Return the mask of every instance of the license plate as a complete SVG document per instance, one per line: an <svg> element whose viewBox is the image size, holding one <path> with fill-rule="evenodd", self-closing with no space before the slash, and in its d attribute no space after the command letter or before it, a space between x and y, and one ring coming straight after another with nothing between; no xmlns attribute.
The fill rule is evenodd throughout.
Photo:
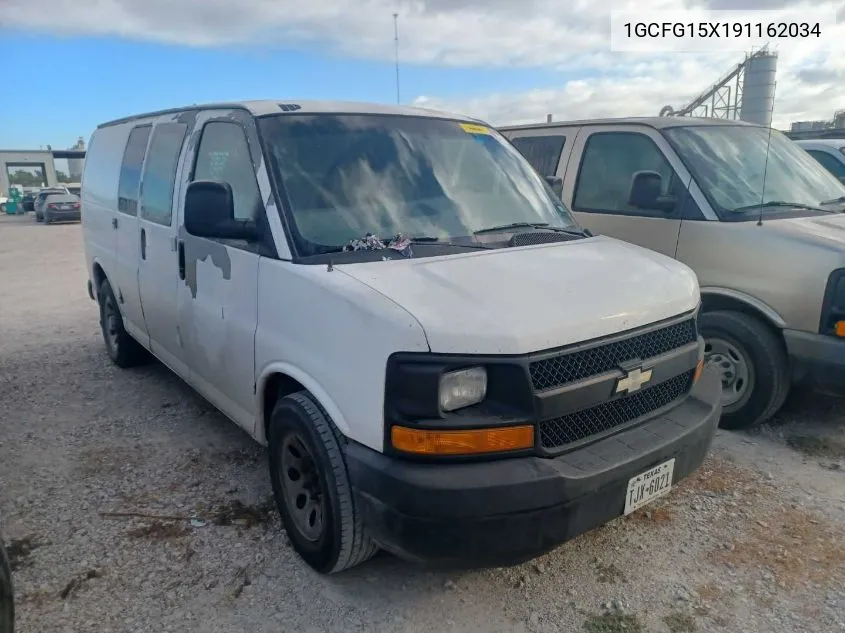
<svg viewBox="0 0 845 633"><path fill-rule="evenodd" d="M628 483L625 504L624 515L628 515L658 498L665 495L671 490L675 458L658 465L630 479Z"/></svg>

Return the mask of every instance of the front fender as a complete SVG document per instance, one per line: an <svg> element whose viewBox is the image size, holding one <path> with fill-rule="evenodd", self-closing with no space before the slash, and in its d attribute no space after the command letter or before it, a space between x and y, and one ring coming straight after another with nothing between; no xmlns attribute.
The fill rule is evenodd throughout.
<svg viewBox="0 0 845 633"><path fill-rule="evenodd" d="M262 444L267 444L264 421L265 417L264 402L264 393L269 379L276 374L282 374L300 383L317 401L330 417L339 430L346 436L350 435L349 425L338 406L329 395L327 391L315 378L299 368L291 364L283 362L272 362L261 369L257 382L256 391L256 403L255 408L257 412L253 437Z"/></svg>
<svg viewBox="0 0 845 633"><path fill-rule="evenodd" d="M703 301L707 296L717 297L721 297L746 304L758 311L768 319L772 324L781 329L786 328L786 321L775 309L768 304L753 296L738 290L713 286L700 287L701 296Z"/></svg>

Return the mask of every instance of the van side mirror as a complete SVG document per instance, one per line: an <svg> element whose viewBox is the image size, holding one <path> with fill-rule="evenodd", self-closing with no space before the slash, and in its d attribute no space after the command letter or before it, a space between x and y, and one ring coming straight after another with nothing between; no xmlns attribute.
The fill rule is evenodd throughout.
<svg viewBox="0 0 845 633"><path fill-rule="evenodd" d="M186 194L184 210L184 229L192 236L222 239L241 239L251 241L258 240L259 234L255 222L248 220L239 220L234 218L234 201L232 189L228 183L219 181L195 181L189 184Z"/></svg>
<svg viewBox="0 0 845 633"><path fill-rule="evenodd" d="M662 178L659 173L652 171L638 171L633 174L628 203L631 206L642 209L650 209L671 212L675 208L677 201L674 196L661 196L662 186Z"/></svg>
<svg viewBox="0 0 845 633"><path fill-rule="evenodd" d="M562 178L555 176L546 176L545 179L557 197L560 198L562 197L563 187Z"/></svg>

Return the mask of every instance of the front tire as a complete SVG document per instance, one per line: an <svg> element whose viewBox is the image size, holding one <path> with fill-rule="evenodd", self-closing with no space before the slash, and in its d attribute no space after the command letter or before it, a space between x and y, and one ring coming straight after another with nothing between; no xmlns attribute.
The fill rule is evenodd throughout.
<svg viewBox="0 0 845 633"><path fill-rule="evenodd" d="M302 391L280 398L273 409L268 436L270 476L276 502L286 531L295 550L316 571L326 574L335 573L365 562L379 550L366 532L353 497L342 446L345 440L325 412L309 393Z"/></svg>
<svg viewBox="0 0 845 633"><path fill-rule="evenodd" d="M790 390L789 363L783 343L766 323L750 315L733 311L713 311L702 314L700 318L701 333L705 340L705 359L716 366L722 376L722 401L723 411L719 426L728 429L746 428L767 421L781 408Z"/></svg>
<svg viewBox="0 0 845 633"><path fill-rule="evenodd" d="M98 298L100 309L100 325L107 351L112 361L121 368L128 368L142 363L146 357L146 352L141 345L130 336L125 330L117 301L108 280L104 280L99 287Z"/></svg>

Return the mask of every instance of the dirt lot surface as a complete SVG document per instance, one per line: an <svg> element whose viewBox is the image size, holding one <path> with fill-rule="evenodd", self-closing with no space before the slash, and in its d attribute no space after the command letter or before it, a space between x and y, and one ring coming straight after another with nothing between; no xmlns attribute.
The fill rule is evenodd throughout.
<svg viewBox="0 0 845 633"><path fill-rule="evenodd" d="M158 363L124 372L109 363L99 334L95 304L87 297L80 225L39 226L29 217L0 217L0 524L14 564L20 633L75 632L226 631L494 632L503 631L616 633L722 631L750 633L845 631L845 402L806 394L794 398L774 423L752 433L720 432L706 466L661 502L579 538L534 561L515 568L450 573L423 569L384 555L342 575L322 578L305 566L291 550L272 504L264 451Z"/></svg>

